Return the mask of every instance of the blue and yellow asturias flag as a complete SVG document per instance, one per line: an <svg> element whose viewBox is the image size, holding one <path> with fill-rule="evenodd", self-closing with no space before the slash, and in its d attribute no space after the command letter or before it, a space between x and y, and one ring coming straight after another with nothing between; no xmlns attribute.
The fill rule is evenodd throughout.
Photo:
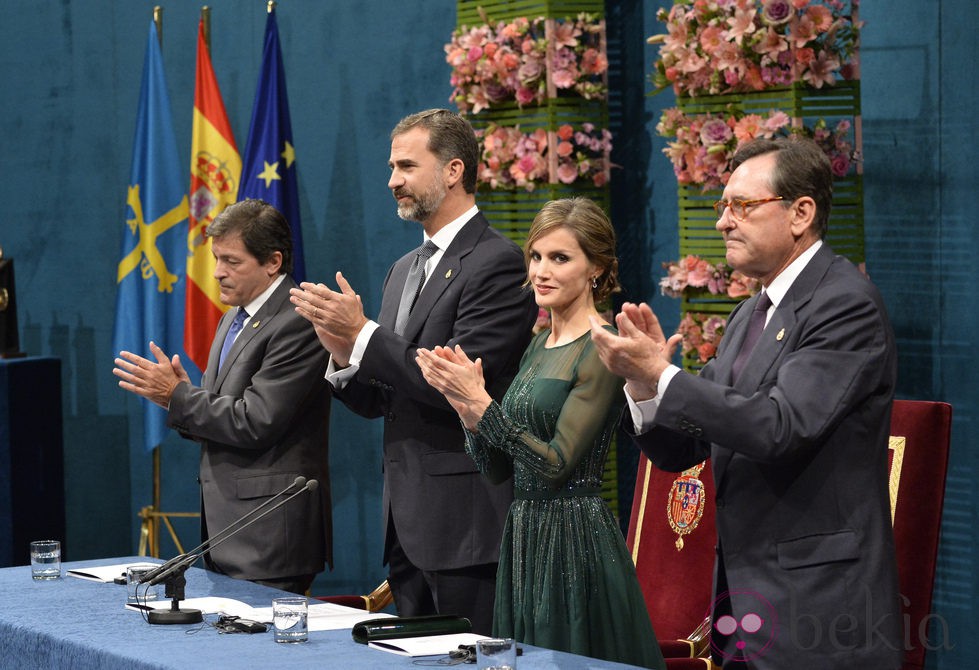
<svg viewBox="0 0 979 670"><path fill-rule="evenodd" d="M188 202L181 173L161 52L155 24L151 21L142 79L126 208L126 225L123 230L122 251L117 273L118 292L113 344L114 352L125 350L148 355L148 341L153 340L169 354L179 353L183 330L183 283L186 253L186 233L183 224L188 218ZM144 447L148 451L160 444L167 434L165 410L144 399Z"/></svg>
<svg viewBox="0 0 979 670"><path fill-rule="evenodd" d="M271 203L287 217L292 233L294 265L293 276L297 283L306 280L298 195L296 164L286 84L275 11L272 7L267 16L261 71L258 82L244 158L239 199L258 198Z"/></svg>

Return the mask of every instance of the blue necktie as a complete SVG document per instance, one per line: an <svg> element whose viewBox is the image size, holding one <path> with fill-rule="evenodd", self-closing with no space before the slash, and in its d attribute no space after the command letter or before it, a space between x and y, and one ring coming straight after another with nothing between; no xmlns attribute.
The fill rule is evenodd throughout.
<svg viewBox="0 0 979 670"><path fill-rule="evenodd" d="M425 271L426 263L439 248L430 240L416 250L416 254L407 276L395 324L395 331L398 335L403 334L409 316L417 298L424 285L426 276Z"/></svg>
<svg viewBox="0 0 979 670"><path fill-rule="evenodd" d="M747 333L732 368L732 382L737 380L743 368L766 325L767 312L772 303L766 291L759 296L750 317Z"/></svg>
<svg viewBox="0 0 979 670"><path fill-rule="evenodd" d="M220 355L218 370L222 366L227 354L235 340L237 335L241 330L244 322L248 317L248 313L242 308L238 308L238 311L225 338Z"/></svg>

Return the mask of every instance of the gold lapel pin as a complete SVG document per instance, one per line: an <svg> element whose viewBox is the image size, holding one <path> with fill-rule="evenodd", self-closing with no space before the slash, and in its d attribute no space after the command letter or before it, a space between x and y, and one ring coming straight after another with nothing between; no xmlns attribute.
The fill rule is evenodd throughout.
<svg viewBox="0 0 979 670"><path fill-rule="evenodd" d="M260 321L256 321L252 323L252 328L258 328L260 324Z"/></svg>
<svg viewBox="0 0 979 670"><path fill-rule="evenodd" d="M780 342L784 337L785 333L785 329L783 328L781 329L780 329L776 336L776 340Z"/></svg>
<svg viewBox="0 0 979 670"><path fill-rule="evenodd" d="M447 279L451 278L452 274L452 269L448 269L445 274L445 278Z"/></svg>

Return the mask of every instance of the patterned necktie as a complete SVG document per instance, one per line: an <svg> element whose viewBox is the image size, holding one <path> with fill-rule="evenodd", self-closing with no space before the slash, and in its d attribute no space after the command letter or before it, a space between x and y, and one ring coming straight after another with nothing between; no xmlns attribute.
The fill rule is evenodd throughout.
<svg viewBox="0 0 979 670"><path fill-rule="evenodd" d="M747 333L732 368L732 382L737 380L746 362L759 339L766 324L767 312L772 303L766 292L763 292L757 301L751 314Z"/></svg>
<svg viewBox="0 0 979 670"><path fill-rule="evenodd" d="M237 335L241 330L244 322L248 317L248 313L242 308L238 308L238 311L225 338L220 355L218 370L222 366L227 354L235 340Z"/></svg>
<svg viewBox="0 0 979 670"><path fill-rule="evenodd" d="M425 270L426 263L439 248L430 240L415 251L416 255L409 270L405 283L396 319L395 331L398 335L403 334L409 315L425 282L426 275Z"/></svg>

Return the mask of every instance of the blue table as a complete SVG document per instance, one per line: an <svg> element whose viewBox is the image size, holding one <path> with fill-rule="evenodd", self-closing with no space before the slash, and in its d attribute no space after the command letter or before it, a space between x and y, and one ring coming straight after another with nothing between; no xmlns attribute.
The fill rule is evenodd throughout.
<svg viewBox="0 0 979 670"><path fill-rule="evenodd" d="M29 566L0 568L0 667L23 670L59 668L113 670L119 668L145 670L203 668L265 669L273 667L360 670L379 668L418 668L413 659L369 648L353 642L349 630L312 632L307 643L292 645L275 644L271 634L222 634L213 628L196 625L149 625L138 613L125 609L125 586L94 582L67 576L50 582L33 582ZM271 598L284 592L194 568L187 572L186 598L214 596L233 598L257 607L269 607ZM523 645L525 651L518 664L520 670L615 670L635 667ZM65 563L64 569L140 561L140 556ZM457 665L460 670L475 666Z"/></svg>

